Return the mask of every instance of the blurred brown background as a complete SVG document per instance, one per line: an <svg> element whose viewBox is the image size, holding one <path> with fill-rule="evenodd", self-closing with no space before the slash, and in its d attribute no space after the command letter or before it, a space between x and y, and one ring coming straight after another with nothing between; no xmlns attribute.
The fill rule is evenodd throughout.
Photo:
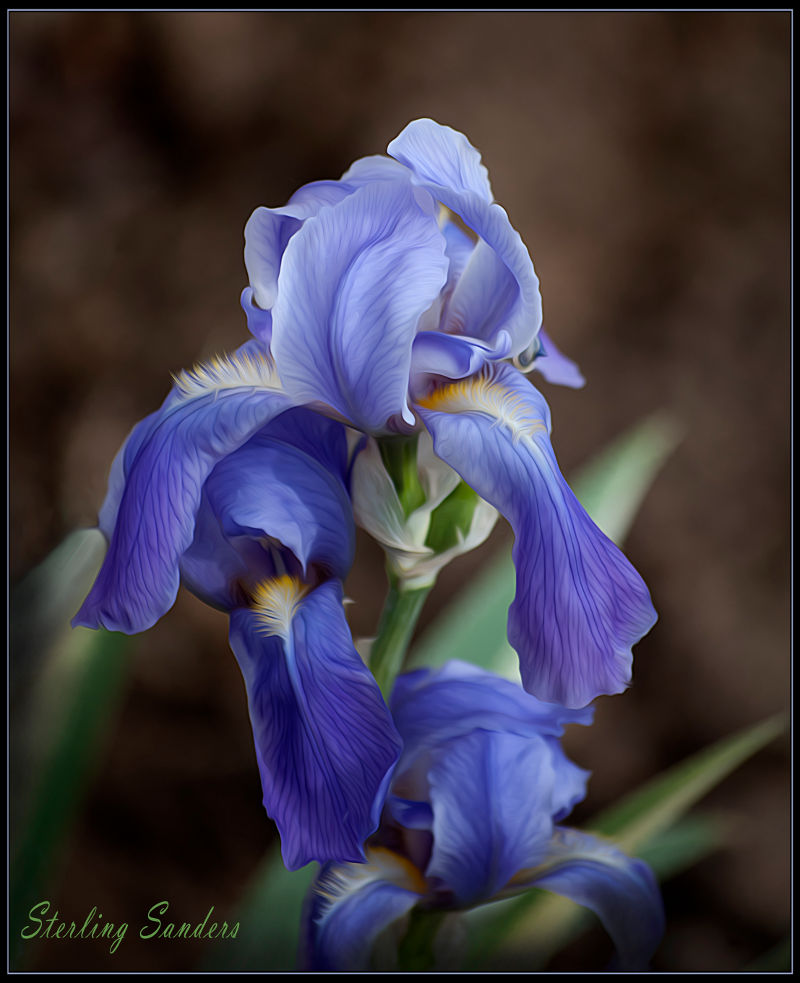
<svg viewBox="0 0 800 983"><path fill-rule="evenodd" d="M625 696L600 701L595 728L571 736L570 751L595 774L578 820L705 744L789 705L790 13L144 13L10 13L11 577L18 580L74 528L94 524L112 457L132 425L159 404L174 372L244 339L242 229L253 207L281 205L303 182L337 177L359 156L380 152L413 117L429 116L463 131L483 154L495 194L531 251L542 286L546 326L589 379L581 393L542 385L553 409L555 449L566 474L646 413L669 409L684 428L685 439L657 479L625 548L651 588L661 621L636 651L634 687ZM50 897L65 917L82 920L94 903L112 920L139 921L152 903L167 898L178 920L200 920L210 906L229 913L273 833L262 810L243 687L227 642L225 618L182 593L173 612L136 641L126 698ZM673 971L742 969L786 936L789 916L789 749L779 741L727 781L705 804L735 818L735 844L665 885L669 929L653 968ZM197 965L198 947L140 942L131 933L113 957L102 944L49 942L33 962L41 969L182 970ZM373 633L382 601L379 554L364 538L348 589L354 632ZM432 598L423 625L509 532L503 528L485 549L448 569ZM577 968L591 968L589 950L575 954Z"/></svg>

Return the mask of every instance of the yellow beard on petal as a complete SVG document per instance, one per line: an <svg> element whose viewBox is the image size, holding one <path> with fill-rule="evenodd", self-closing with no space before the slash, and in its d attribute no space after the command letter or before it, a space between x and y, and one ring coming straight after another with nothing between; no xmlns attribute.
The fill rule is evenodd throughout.
<svg viewBox="0 0 800 983"><path fill-rule="evenodd" d="M326 900L318 915L318 921L322 921L339 902L367 884L376 881L386 881L396 886L423 896L426 891L426 884L422 873L406 858L384 847L371 847L366 849L367 863L363 864L348 863L332 866L316 885L316 893Z"/></svg>
<svg viewBox="0 0 800 983"><path fill-rule="evenodd" d="M302 600L309 591L309 587L301 582L298 578L286 575L258 583L254 590L251 609L256 617L259 633L270 636L275 634L284 638L289 638L292 620Z"/></svg>
<svg viewBox="0 0 800 983"><path fill-rule="evenodd" d="M178 392L185 399L191 399L231 389L242 388L268 389L281 392L281 385L274 363L268 356L250 352L241 352L230 355L216 356L208 362L199 364L190 370L184 370L173 377Z"/></svg>
<svg viewBox="0 0 800 983"><path fill-rule="evenodd" d="M520 394L506 388L493 380L491 370L484 369L476 375L446 384L435 389L427 396L418 400L419 405L430 410L452 413L480 412L492 418L497 424L506 426L515 442L522 438L530 438L540 432L546 432L546 424L541 418L531 415L530 407Z"/></svg>

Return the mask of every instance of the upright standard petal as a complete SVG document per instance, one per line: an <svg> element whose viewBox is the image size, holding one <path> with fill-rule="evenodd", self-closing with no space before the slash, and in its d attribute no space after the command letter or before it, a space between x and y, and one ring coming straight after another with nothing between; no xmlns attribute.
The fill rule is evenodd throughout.
<svg viewBox="0 0 800 983"><path fill-rule="evenodd" d="M405 748L395 772L394 791L404 799L392 797L388 804L397 817L430 798L438 817L434 839L439 848L429 872L454 883L461 903L467 898L494 895L519 868L532 864L541 829L564 816L585 796L588 772L569 761L559 743L566 723L591 724L594 708L572 709L540 701L517 685L473 665L452 661L436 670L424 669L399 676L392 695L391 711ZM506 807L490 805L505 799L514 800L506 817ZM504 776L516 767L518 776L506 785ZM492 851L506 858L501 866L491 859ZM523 782L521 775L538 770L539 776ZM514 794L528 796L523 806L516 802ZM542 816L533 816L534 807Z"/></svg>
<svg viewBox="0 0 800 983"><path fill-rule="evenodd" d="M342 176L340 180L342 184L346 185L351 191L366 184L385 181L398 181L402 183L410 183L411 175L408 169L398 162L381 155L370 155L356 160Z"/></svg>
<svg viewBox="0 0 800 983"><path fill-rule="evenodd" d="M529 866L544 855L553 831L551 804L555 774L548 746L541 737L476 730L458 739L439 746L433 754L429 770L430 800L433 811L433 851L425 875L452 890L456 907L467 907L493 897L504 888L520 868Z"/></svg>
<svg viewBox="0 0 800 983"><path fill-rule="evenodd" d="M271 311L259 307L255 301L255 292L252 286L245 287L240 296L240 304L246 316L248 329L254 337L267 348L271 339L272 320Z"/></svg>
<svg viewBox="0 0 800 983"><path fill-rule="evenodd" d="M249 327L257 337L269 342L269 321L258 316L258 311L269 311L274 305L277 294L278 277L283 254L290 239L301 227L304 221L318 212L320 208L340 201L352 192L353 188L336 181L319 181L300 187L286 206L275 208L258 207L251 215L245 227L245 242L244 257L252 292L242 296L242 304L248 316Z"/></svg>
<svg viewBox="0 0 800 983"><path fill-rule="evenodd" d="M573 707L584 706L599 695L622 692L631 678L632 646L657 620L646 586L619 549L593 523L561 475L549 439L549 411L543 397L510 365L497 365L475 377L441 387L419 403L419 412L434 439L435 451L510 521L516 535L513 553L517 576L516 596L509 613L508 639L518 653L524 687L540 699Z"/></svg>
<svg viewBox="0 0 800 983"><path fill-rule="evenodd" d="M445 332L494 340L499 327L513 318L513 309L519 295L519 284L498 252L484 240L479 239L452 293L442 327Z"/></svg>
<svg viewBox="0 0 800 983"><path fill-rule="evenodd" d="M476 245L475 239L471 237L454 222L448 209L443 208L439 217L439 223L446 241L446 251L449 261L448 280L446 290L452 292L467 265Z"/></svg>
<svg viewBox="0 0 800 983"><path fill-rule="evenodd" d="M341 584L330 580L310 592L295 578L280 577L259 586L252 607L236 609L231 614L230 642L245 680L266 809L280 830L284 863L293 870L311 861L363 861L365 839L376 829L392 772L400 751L400 741L376 683L355 650L343 611Z"/></svg>
<svg viewBox="0 0 800 983"><path fill-rule="evenodd" d="M396 681L391 698L392 714L405 746L397 771L398 775L432 748L478 730L499 730L525 737L560 738L567 723L590 725L594 708L568 709L561 705L542 702L523 690L519 685L471 664L453 660L436 669L421 669L400 675Z"/></svg>
<svg viewBox="0 0 800 983"><path fill-rule="evenodd" d="M419 317L435 301L448 273L443 241L432 212L420 207L418 195L408 183L380 182L362 187L334 207L323 208L296 233L287 245L280 271L278 297L273 312L272 347L285 388L298 403L321 401L359 428L371 432L386 432L389 419L401 415L409 422L413 421L407 402L411 348Z"/></svg>
<svg viewBox="0 0 800 983"><path fill-rule="evenodd" d="M499 331L506 331L511 340L511 354L516 355L528 348L540 328L542 316L539 282L526 247L511 225L504 209L493 201L488 179L477 150L457 131L426 119L412 122L389 144L388 153L412 170L415 180L436 199L456 214L485 243L474 263L470 259L455 289L462 292L464 301L451 308L443 326L445 331L464 330L494 344Z"/></svg>
<svg viewBox="0 0 800 983"><path fill-rule="evenodd" d="M104 564L86 600L72 623L76 625L134 633L150 627L172 606L178 590L180 557L192 542L203 485L211 470L221 459L238 448L271 419L292 404L281 388L270 361L248 349L181 374L161 409L140 423L127 440L123 461L124 489L116 466L108 513L115 512L113 531Z"/></svg>
<svg viewBox="0 0 800 983"><path fill-rule="evenodd" d="M653 872L643 861L629 857L611 844L578 830L557 828L544 859L537 869L521 873L516 880L517 887L539 887L563 896L595 912L614 942L617 950L616 968L622 971L641 971L646 969L663 935L664 929L663 903Z"/></svg>
<svg viewBox="0 0 800 983"><path fill-rule="evenodd" d="M388 153L414 171L418 178L425 182L449 187L457 192L467 192L476 195L487 202L491 202L493 197L486 167L482 164L480 153L471 144L465 135L450 127L442 125L429 118L422 118L410 122L388 146Z"/></svg>

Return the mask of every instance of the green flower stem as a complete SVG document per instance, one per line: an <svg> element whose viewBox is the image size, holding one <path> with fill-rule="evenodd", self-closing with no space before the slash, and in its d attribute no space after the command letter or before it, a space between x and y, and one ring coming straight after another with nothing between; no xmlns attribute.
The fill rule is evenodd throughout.
<svg viewBox="0 0 800 983"><path fill-rule="evenodd" d="M415 908L410 913L408 930L398 949L398 970L402 972L418 972L432 969L435 964L434 944L436 936L447 913L444 911Z"/></svg>
<svg viewBox="0 0 800 983"><path fill-rule="evenodd" d="M382 613L377 636L373 644L370 657L370 667L387 702L395 679L402 667L411 638L423 606L433 585L415 589L403 589L392 577L388 594Z"/></svg>

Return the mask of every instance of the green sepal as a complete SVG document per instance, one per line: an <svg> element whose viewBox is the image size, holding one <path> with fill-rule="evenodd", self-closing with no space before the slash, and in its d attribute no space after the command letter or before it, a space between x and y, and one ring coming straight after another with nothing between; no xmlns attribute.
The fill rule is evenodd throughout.
<svg viewBox="0 0 800 983"><path fill-rule="evenodd" d="M420 480L417 462L417 434L410 437L394 436L382 437L377 440L384 465L395 487L406 517L424 504L426 497Z"/></svg>
<svg viewBox="0 0 800 983"><path fill-rule="evenodd" d="M442 553L456 545L466 537L470 530L475 510L479 500L477 493L462 480L451 493L432 511L425 545L437 553Z"/></svg>

